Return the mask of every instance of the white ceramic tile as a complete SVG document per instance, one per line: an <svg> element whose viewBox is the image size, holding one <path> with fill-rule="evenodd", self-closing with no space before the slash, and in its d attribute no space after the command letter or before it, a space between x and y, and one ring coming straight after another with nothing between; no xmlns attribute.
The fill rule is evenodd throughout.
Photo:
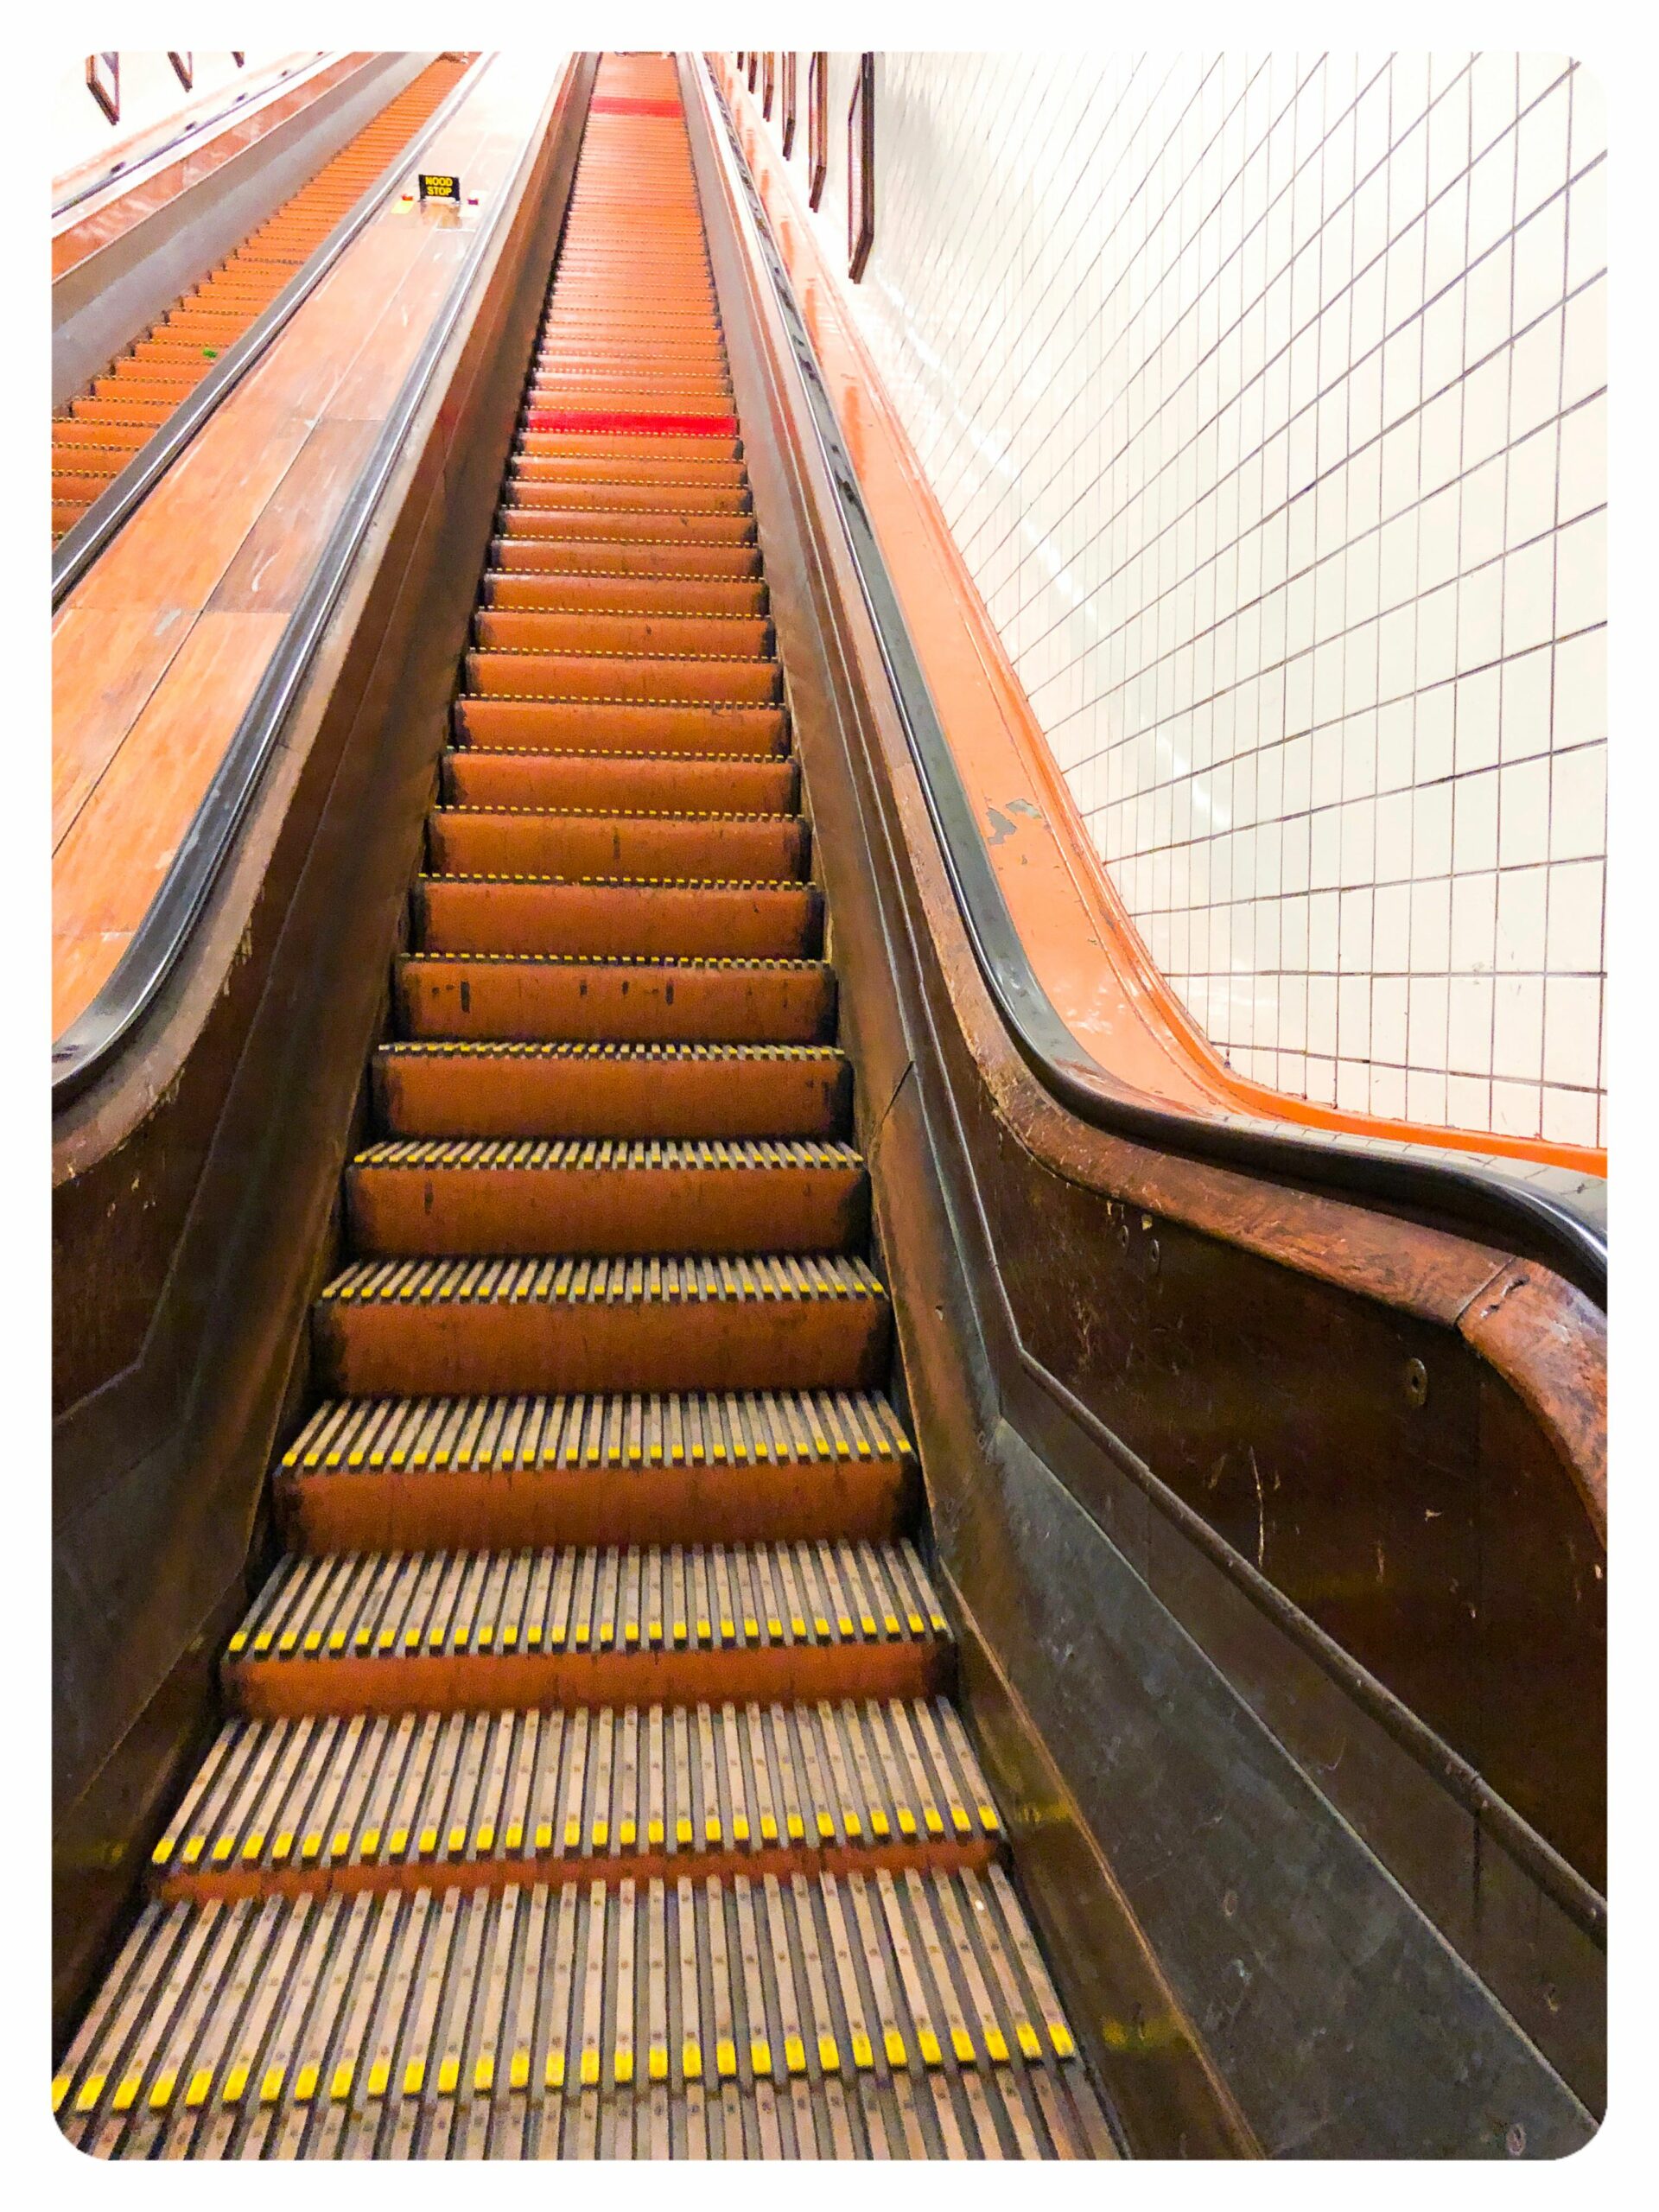
<svg viewBox="0 0 1659 2212"><path fill-rule="evenodd" d="M1599 1122L1605 704L1605 138L1599 86L1560 56L1446 53L1426 57L882 54L877 68L881 200L871 268L847 296L1119 893L1217 1049L1264 1079L1367 1109L1582 1141ZM819 233L832 265L844 258L845 134L833 127ZM829 106L844 115L855 57L832 56Z"/></svg>

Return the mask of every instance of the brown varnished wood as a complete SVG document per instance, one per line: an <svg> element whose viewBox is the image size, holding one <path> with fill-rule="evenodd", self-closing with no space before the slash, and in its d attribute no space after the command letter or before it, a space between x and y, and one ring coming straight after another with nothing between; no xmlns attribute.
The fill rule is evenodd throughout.
<svg viewBox="0 0 1659 2212"><path fill-rule="evenodd" d="M395 202L359 238L270 351L232 394L67 601L54 626L54 1023L58 1034L95 996L147 907L223 754L376 432L446 293L469 235L454 217L444 229ZM505 176L522 142L521 98L506 70L490 70L435 143L431 158L453 162L486 191Z"/></svg>

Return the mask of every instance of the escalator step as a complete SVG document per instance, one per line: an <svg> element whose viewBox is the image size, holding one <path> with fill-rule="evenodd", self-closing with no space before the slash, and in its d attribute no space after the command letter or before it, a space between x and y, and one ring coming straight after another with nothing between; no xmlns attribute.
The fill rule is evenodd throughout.
<svg viewBox="0 0 1659 2212"><path fill-rule="evenodd" d="M703 813L727 807L740 814L791 815L798 806L798 783L795 764L786 758L681 753L664 756L612 752L493 752L471 747L451 749L442 756L442 797L448 805L480 808L547 808Z"/></svg>
<svg viewBox="0 0 1659 2212"><path fill-rule="evenodd" d="M324 1287L314 1313L314 1341L323 1386L346 1395L419 1395L435 1375L462 1394L520 1391L869 1389L881 1386L890 1342L891 1313L885 1288L865 1261L855 1255L671 1256L356 1260Z"/></svg>
<svg viewBox="0 0 1659 2212"><path fill-rule="evenodd" d="M451 720L455 743L488 748L561 752L572 749L642 753L778 756L788 751L787 724L781 707L732 705L712 702L568 701L500 696L461 696L455 702Z"/></svg>
<svg viewBox="0 0 1659 2212"><path fill-rule="evenodd" d="M397 964L397 1018L407 1033L418 1039L573 1039L748 1042L817 1042L833 1034L837 992L833 970L823 960L710 957L660 958L623 954L600 960L578 955L429 953L404 957Z"/></svg>
<svg viewBox="0 0 1659 2212"><path fill-rule="evenodd" d="M853 1865L987 1865L1001 1835L987 1784L952 1706L925 1700L505 1711L227 1721L152 1854L153 1879L168 1899L459 1884L474 1888L516 1881L838 1872Z"/></svg>
<svg viewBox="0 0 1659 2212"><path fill-rule="evenodd" d="M541 1044L395 1042L381 1047L375 1060L375 1104L381 1126L397 1136L824 1137L844 1134L851 1119L851 1070L843 1052L829 1046L580 1043Z"/></svg>
<svg viewBox="0 0 1659 2212"><path fill-rule="evenodd" d="M865 1163L851 1146L838 1141L579 1137L543 1139L390 1138L358 1152L346 1173L346 1221L354 1249L361 1255L563 1254L754 1251L845 1252L861 1242L868 1226Z"/></svg>
<svg viewBox="0 0 1659 2212"><path fill-rule="evenodd" d="M775 880L671 880L606 876L565 880L532 875L449 875L423 876L410 898L416 938L423 951L460 951L800 958L816 953L822 934L821 893L813 885Z"/></svg>
<svg viewBox="0 0 1659 2212"><path fill-rule="evenodd" d="M809 860L809 836L804 823L786 817L722 812L689 814L626 810L601 814L575 808L499 808L448 807L435 810L429 819L429 862L433 871L478 875L532 873L565 877L669 878L683 881L747 880L782 880L805 876Z"/></svg>
<svg viewBox="0 0 1659 2212"><path fill-rule="evenodd" d="M279 1515L295 1547L308 1552L486 1544L726 1541L823 1537L885 1538L898 1532L914 1491L914 1454L887 1402L862 1392L750 1394L588 1394L326 1400L283 1458L276 1480Z"/></svg>
<svg viewBox="0 0 1659 2212"><path fill-rule="evenodd" d="M70 2141L98 2157L224 2158L1113 2156L1112 2142L1017 1898L995 1864L980 1871L647 1879L324 1895L149 1905L53 2086Z"/></svg>
<svg viewBox="0 0 1659 2212"><path fill-rule="evenodd" d="M531 1705L931 1695L949 1680L953 1649L940 1604L910 1542L836 1539L751 1545L556 1547L289 1556L280 1562L226 1649L222 1675L232 1704L251 1716L497 1708Z"/></svg>

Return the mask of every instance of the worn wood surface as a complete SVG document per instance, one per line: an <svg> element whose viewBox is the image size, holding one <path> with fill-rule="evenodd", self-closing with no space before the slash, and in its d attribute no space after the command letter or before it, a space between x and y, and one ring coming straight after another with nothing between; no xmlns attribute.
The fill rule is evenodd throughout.
<svg viewBox="0 0 1659 2212"><path fill-rule="evenodd" d="M262 361L235 390L60 611L54 628L53 1011L54 1036L83 1011L112 970L161 883L403 381L440 308L477 219L466 210L423 210L392 200L361 234ZM423 156L484 198L504 187L551 86L551 68L493 66Z"/></svg>

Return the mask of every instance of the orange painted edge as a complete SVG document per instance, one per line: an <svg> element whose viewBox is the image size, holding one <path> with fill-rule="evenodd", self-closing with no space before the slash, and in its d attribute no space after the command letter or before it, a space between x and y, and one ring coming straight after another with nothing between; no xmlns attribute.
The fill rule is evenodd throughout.
<svg viewBox="0 0 1659 2212"><path fill-rule="evenodd" d="M777 240L797 281L796 260L808 260L820 312L828 305L857 373L863 439L880 435L915 501L928 543L928 556L941 575L993 688L1014 744L1049 804L1044 825L1085 907L1099 921L1103 963L1201 1088L1230 1109L1311 1127L1472 1154L1528 1160L1605 1178L1606 1149L1412 1122L1323 1106L1239 1076L1223 1062L1162 976L1087 835L1070 791L871 356L845 308L841 277L827 259L789 166L782 162L745 84L714 54L708 58L735 113L747 105L743 145L767 206L781 189L795 214L791 238ZM902 531L889 528L883 550L907 607L925 598L913 587L918 559ZM950 641L930 632L925 621L914 624L912 636L925 671L932 671ZM952 727L945 734L964 770L972 768L973 731ZM1028 930L1021 935L1039 981L1060 945L1032 943ZM861 485L880 535L885 502L867 473ZM1077 944L1067 927L1063 950L1075 960Z"/></svg>

